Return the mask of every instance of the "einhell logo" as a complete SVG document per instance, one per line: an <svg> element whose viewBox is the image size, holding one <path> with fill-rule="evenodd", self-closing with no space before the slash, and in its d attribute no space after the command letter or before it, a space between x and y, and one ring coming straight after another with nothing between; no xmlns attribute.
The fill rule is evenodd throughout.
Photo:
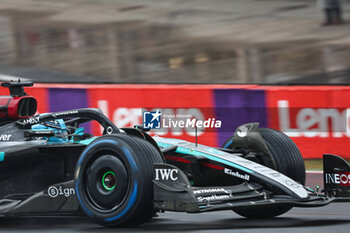
<svg viewBox="0 0 350 233"><path fill-rule="evenodd" d="M250 177L249 175L243 174L238 173L240 172L235 172L230 169L225 168L224 171L224 173L229 175L237 177L241 179L249 181Z"/></svg>
<svg viewBox="0 0 350 233"><path fill-rule="evenodd" d="M324 174L325 184L337 184L341 186L350 186L350 172L345 172L341 173L326 173Z"/></svg>

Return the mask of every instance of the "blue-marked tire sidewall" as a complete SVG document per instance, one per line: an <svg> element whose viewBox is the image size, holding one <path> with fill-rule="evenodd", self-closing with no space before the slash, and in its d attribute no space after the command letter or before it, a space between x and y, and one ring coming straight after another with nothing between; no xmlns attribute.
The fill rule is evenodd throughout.
<svg viewBox="0 0 350 233"><path fill-rule="evenodd" d="M117 140L114 138L102 137L96 140L83 151L77 163L75 178L76 195L79 203L83 211L91 218L104 225L109 225L109 223L115 225L117 221L121 223L125 220L136 210L133 207L137 205L140 200L140 195L142 194L143 184L144 183L140 164L132 149L126 143L121 140ZM99 211L98 208L94 208L93 205L86 192L84 183L85 181L84 174L89 165L93 161L101 155L107 150L113 152L124 164L127 170L129 180L128 189L125 195L125 199L119 204L117 208L106 212L105 210Z"/></svg>

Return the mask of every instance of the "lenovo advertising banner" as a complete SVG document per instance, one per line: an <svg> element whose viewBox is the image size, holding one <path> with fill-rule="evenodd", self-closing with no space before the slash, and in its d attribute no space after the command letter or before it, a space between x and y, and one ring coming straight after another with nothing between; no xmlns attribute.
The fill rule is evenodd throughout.
<svg viewBox="0 0 350 233"><path fill-rule="evenodd" d="M350 147L345 146L350 144L349 116L350 102L350 87L328 87L322 86L320 87L273 87L265 88L266 96L268 123L269 127L283 131L297 144L305 158L321 158L323 153L337 154L346 158L350 158Z"/></svg>
<svg viewBox="0 0 350 233"><path fill-rule="evenodd" d="M120 85L118 86L110 86L106 88L102 87L88 88L89 106L101 109L119 128L128 127L133 127L136 125L143 125L144 121L144 117L147 112L155 112L159 111L159 115L156 120L159 122L159 126L151 130L151 136L175 137L191 141L195 141L196 129L195 124L196 120L207 124L209 123L208 127L197 127L197 136L200 143L211 145L217 145L217 133L215 127L215 117L213 97L213 92L211 86L193 86L185 85L181 86L161 85ZM100 128L94 124L93 133L100 133Z"/></svg>
<svg viewBox="0 0 350 233"><path fill-rule="evenodd" d="M89 107L98 108L102 111L120 128L147 124L153 127L151 135L178 138L195 142L197 134L198 143L214 146L221 146L233 133L237 126L249 122L259 122L261 127L268 127L283 131L296 143L305 158L321 158L323 153L334 153L350 159L350 149L345 146L350 144L349 116L350 102L350 87L332 86L315 86L311 87L299 86L265 86L247 85L243 86L231 85L73 85L51 84L36 84L34 88L26 88L27 93L36 97L38 104L38 113L60 111L72 109ZM101 129L97 123L84 125L87 131L97 135L101 134ZM0 95L8 95L8 89L0 88Z"/></svg>

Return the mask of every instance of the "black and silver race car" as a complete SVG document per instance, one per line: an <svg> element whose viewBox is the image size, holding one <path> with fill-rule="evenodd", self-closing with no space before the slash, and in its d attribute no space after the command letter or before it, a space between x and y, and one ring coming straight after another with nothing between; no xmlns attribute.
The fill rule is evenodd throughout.
<svg viewBox="0 0 350 233"><path fill-rule="evenodd" d="M10 89L10 96L0 96L0 215L8 217L35 215L86 215L99 224L107 226L128 226L148 222L157 212L170 211L178 211L190 213L200 213L209 211L232 210L241 215L250 218L266 218L280 215L295 207L314 207L326 205L333 201L348 201L350 196L350 168L346 161L336 155L324 155L324 164L325 188L322 193L305 186L305 169L302 156L293 141L283 133L275 130L258 127L258 123L249 123L239 127L220 149L176 139L149 136L143 127L118 129L99 109L89 108L35 115L37 104L36 99L25 94L23 87L34 85L29 82L8 82L1 85ZM82 123L97 121L103 129L103 136L95 136L85 132Z"/></svg>

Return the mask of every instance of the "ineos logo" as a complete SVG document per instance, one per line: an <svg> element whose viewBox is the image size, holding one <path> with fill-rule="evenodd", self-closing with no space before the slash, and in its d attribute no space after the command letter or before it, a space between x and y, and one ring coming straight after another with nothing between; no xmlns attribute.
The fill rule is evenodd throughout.
<svg viewBox="0 0 350 233"><path fill-rule="evenodd" d="M326 184L339 184L341 186L350 186L350 172L341 172L337 173L325 173L324 179Z"/></svg>
<svg viewBox="0 0 350 233"><path fill-rule="evenodd" d="M180 172L176 169L155 169L156 173L155 181L156 180L170 180L174 181L178 179L178 172Z"/></svg>

